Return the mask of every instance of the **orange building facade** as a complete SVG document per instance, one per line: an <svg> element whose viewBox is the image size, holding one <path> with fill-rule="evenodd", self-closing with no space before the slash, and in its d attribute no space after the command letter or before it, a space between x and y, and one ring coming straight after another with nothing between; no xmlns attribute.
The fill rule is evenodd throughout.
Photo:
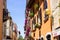
<svg viewBox="0 0 60 40"><path fill-rule="evenodd" d="M25 33L27 29L27 27L30 27L30 30L28 34L29 34L28 36L31 36L29 38L27 37L27 39L26 40L28 40L30 38L31 40L53 40L53 36L52 36L52 12L51 12L51 6L50 6L50 3L51 3L50 0L37 0L37 1L36 0L29 0L29 1L27 1L27 3L26 3L26 15L25 16L28 22L25 21L25 24L27 24L25 25ZM29 23L28 23L29 22Z"/></svg>

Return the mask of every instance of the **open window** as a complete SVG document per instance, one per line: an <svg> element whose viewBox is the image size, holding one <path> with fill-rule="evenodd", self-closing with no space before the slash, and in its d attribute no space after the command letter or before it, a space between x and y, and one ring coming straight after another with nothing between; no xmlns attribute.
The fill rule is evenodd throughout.
<svg viewBox="0 0 60 40"><path fill-rule="evenodd" d="M7 9L3 9L3 22L7 20L8 18L8 10Z"/></svg>
<svg viewBox="0 0 60 40"><path fill-rule="evenodd" d="M34 18L32 22L32 29L35 30L36 18Z"/></svg>
<svg viewBox="0 0 60 40"><path fill-rule="evenodd" d="M41 8L38 12L37 19L38 24L41 25L42 25L42 17Z"/></svg>
<svg viewBox="0 0 60 40"><path fill-rule="evenodd" d="M50 16L45 13L44 19L44 23L46 23L48 21L49 17Z"/></svg>
<svg viewBox="0 0 60 40"><path fill-rule="evenodd" d="M39 1L35 1L34 4L34 13L36 13L38 11L39 7Z"/></svg>
<svg viewBox="0 0 60 40"><path fill-rule="evenodd" d="M33 35L35 38L35 33Z"/></svg>
<svg viewBox="0 0 60 40"><path fill-rule="evenodd" d="M47 9L47 0L44 0L44 9Z"/></svg>
<svg viewBox="0 0 60 40"><path fill-rule="evenodd" d="M60 24L60 18L59 20L59 26Z"/></svg>

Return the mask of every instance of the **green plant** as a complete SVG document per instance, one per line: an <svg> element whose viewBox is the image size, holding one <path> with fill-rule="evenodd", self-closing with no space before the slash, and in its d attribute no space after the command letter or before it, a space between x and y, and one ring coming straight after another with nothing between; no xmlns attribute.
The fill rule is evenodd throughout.
<svg viewBox="0 0 60 40"><path fill-rule="evenodd" d="M39 24L35 24L35 28L39 28Z"/></svg>
<svg viewBox="0 0 60 40"><path fill-rule="evenodd" d="M34 13L32 12L30 12L30 17L33 17L34 15Z"/></svg>
<svg viewBox="0 0 60 40"><path fill-rule="evenodd" d="M38 8L38 4L34 4L34 9L37 9Z"/></svg>

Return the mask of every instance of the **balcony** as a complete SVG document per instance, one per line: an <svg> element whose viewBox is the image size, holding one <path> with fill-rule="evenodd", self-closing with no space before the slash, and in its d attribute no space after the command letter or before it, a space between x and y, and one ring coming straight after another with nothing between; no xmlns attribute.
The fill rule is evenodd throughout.
<svg viewBox="0 0 60 40"><path fill-rule="evenodd" d="M7 20L8 18L8 10L7 9L3 9L3 22Z"/></svg>

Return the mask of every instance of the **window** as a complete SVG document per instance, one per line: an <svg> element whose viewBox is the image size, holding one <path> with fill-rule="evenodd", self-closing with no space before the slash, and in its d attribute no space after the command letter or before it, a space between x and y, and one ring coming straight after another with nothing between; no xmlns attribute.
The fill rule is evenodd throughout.
<svg viewBox="0 0 60 40"><path fill-rule="evenodd" d="M39 7L39 1L35 1L34 6L34 10L33 8L34 12L35 13L38 11Z"/></svg>
<svg viewBox="0 0 60 40"><path fill-rule="evenodd" d="M54 17L52 15L52 25L54 25Z"/></svg>
<svg viewBox="0 0 60 40"><path fill-rule="evenodd" d="M44 0L44 9L47 9L47 2L48 1Z"/></svg>
<svg viewBox="0 0 60 40"><path fill-rule="evenodd" d="M8 10L7 9L3 9L3 21L5 21L7 19L8 15Z"/></svg>
<svg viewBox="0 0 60 40"><path fill-rule="evenodd" d="M51 35L48 35L46 36L47 40L51 40Z"/></svg>
<svg viewBox="0 0 60 40"><path fill-rule="evenodd" d="M48 21L49 15L48 16L45 12L44 20L44 24L45 23Z"/></svg>
<svg viewBox="0 0 60 40"><path fill-rule="evenodd" d="M35 33L33 35L35 38Z"/></svg>
<svg viewBox="0 0 60 40"><path fill-rule="evenodd" d="M42 36L41 40L44 40ZM39 38L39 40L40 40L40 39Z"/></svg>
<svg viewBox="0 0 60 40"><path fill-rule="evenodd" d="M59 26L60 24L60 18L59 20Z"/></svg>
<svg viewBox="0 0 60 40"><path fill-rule="evenodd" d="M38 17L37 21L39 25L40 23L42 26L42 17L41 8L38 13L37 19Z"/></svg>
<svg viewBox="0 0 60 40"><path fill-rule="evenodd" d="M36 19L35 17L32 22L32 29L34 30L35 29Z"/></svg>
<svg viewBox="0 0 60 40"><path fill-rule="evenodd" d="M39 38L41 35L41 31L39 31Z"/></svg>

